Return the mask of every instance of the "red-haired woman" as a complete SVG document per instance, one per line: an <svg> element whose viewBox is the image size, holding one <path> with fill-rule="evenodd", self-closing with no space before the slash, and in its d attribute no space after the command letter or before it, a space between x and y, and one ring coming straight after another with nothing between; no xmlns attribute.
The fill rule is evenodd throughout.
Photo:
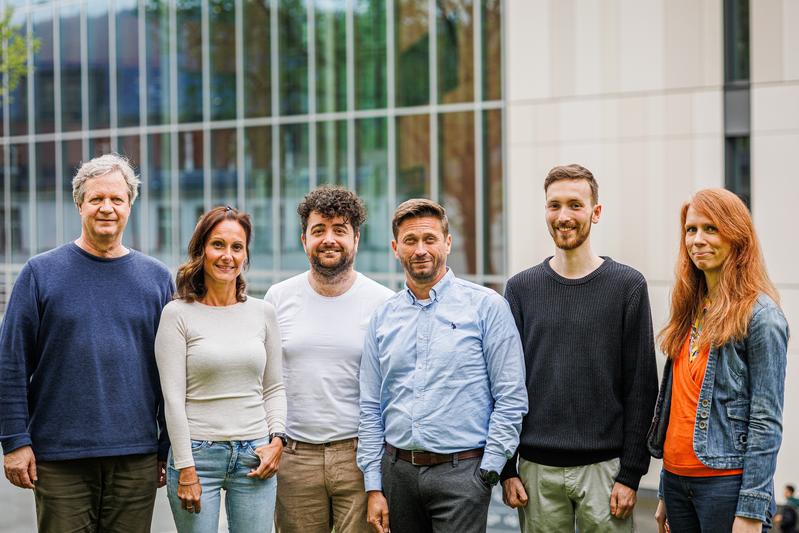
<svg viewBox="0 0 799 533"><path fill-rule="evenodd" d="M778 296L767 275L749 211L736 195L723 189L703 189L681 207L682 235L669 321L660 334L660 347L668 357L649 439L650 453L663 460L656 518L661 532L760 532L769 529L774 510L773 477L782 435L782 412L788 336L787 322L778 304Z"/></svg>

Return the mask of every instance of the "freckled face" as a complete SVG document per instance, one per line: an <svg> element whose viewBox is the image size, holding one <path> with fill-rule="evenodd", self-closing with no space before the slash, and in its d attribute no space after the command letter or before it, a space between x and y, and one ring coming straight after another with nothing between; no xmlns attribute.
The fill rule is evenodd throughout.
<svg viewBox="0 0 799 533"><path fill-rule="evenodd" d="M689 256L696 267L707 275L718 274L729 256L731 249L730 243L719 234L719 230L710 219L694 210L693 206L689 206L686 214L685 229L685 245Z"/></svg>

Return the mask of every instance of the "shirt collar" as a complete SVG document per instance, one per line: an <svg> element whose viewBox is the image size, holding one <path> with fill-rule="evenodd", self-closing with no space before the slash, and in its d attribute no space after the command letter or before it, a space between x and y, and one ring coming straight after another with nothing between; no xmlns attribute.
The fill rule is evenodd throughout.
<svg viewBox="0 0 799 533"><path fill-rule="evenodd" d="M450 285L455 277L453 271L447 266L447 272L438 283L436 283L430 290L429 297L430 303L438 301ZM417 304L418 300L406 283L404 289L410 304Z"/></svg>

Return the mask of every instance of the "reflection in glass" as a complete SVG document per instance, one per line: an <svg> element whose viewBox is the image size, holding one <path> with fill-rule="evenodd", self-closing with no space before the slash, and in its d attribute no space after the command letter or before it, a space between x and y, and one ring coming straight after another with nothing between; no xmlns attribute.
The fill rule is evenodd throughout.
<svg viewBox="0 0 799 533"><path fill-rule="evenodd" d="M272 127L253 127L245 129L245 154L246 204L243 208L251 214L253 222L253 233L250 251L251 255L250 260L251 268L258 270L265 270L273 268L273 237L272 230L273 226L272 217L273 210L272 195Z"/></svg>
<svg viewBox="0 0 799 533"><path fill-rule="evenodd" d="M424 105L429 102L429 46L428 17L427 3L414 0L395 0L396 67L396 106L409 106Z"/></svg>
<svg viewBox="0 0 799 533"><path fill-rule="evenodd" d="M315 0L315 31L317 112L333 112L345 110L347 106L346 51L346 2L342 0Z"/></svg>
<svg viewBox="0 0 799 533"><path fill-rule="evenodd" d="M170 97L169 87L170 83L169 58L169 8L168 3L157 0L147 0L145 5L146 15L146 36L145 43L146 47L148 120L149 124L161 124L168 123L170 118Z"/></svg>
<svg viewBox="0 0 799 533"><path fill-rule="evenodd" d="M204 211L203 194L204 177L203 172L203 131L192 131L178 133L178 173L180 198L179 205L180 220L179 247L181 254L185 250L198 220Z"/></svg>
<svg viewBox="0 0 799 533"><path fill-rule="evenodd" d="M34 38L38 39L40 44L39 50L34 56L33 62L35 101L35 133L53 133L55 125L54 121L55 117L53 45L53 32L52 9L38 9L33 11L32 16Z"/></svg>
<svg viewBox="0 0 799 533"><path fill-rule="evenodd" d="M41 142L36 144L36 169L35 173L36 185L36 210L37 252L43 252L53 248L57 245L56 236L56 213L55 204L56 182L55 153L55 144L51 142Z"/></svg>
<svg viewBox="0 0 799 533"><path fill-rule="evenodd" d="M172 241L171 176L171 161L170 134L153 134L148 137L148 165L147 172L144 178L148 183L148 215L149 225L147 229L150 233L148 240L151 244L150 254L156 257L167 264L176 264L177 258L171 255Z"/></svg>
<svg viewBox="0 0 799 533"><path fill-rule="evenodd" d="M366 272L388 272L390 257L386 250L391 239L390 218L390 211L393 207L388 204L388 184L387 135L386 118L371 118L356 121L356 190L366 204L368 212L368 221L361 229L358 258L359 270Z"/></svg>
<svg viewBox="0 0 799 533"><path fill-rule="evenodd" d="M505 274L504 251L505 222L503 214L504 194L502 141L502 110L488 110L483 113L483 144L484 148L483 165L484 178L483 183L484 257L484 273L491 275L501 275Z"/></svg>
<svg viewBox="0 0 799 533"><path fill-rule="evenodd" d="M442 103L453 103L470 101L474 100L474 75L473 68L474 62L473 29L473 5L472 0L438 0L437 5L438 100Z"/></svg>
<svg viewBox="0 0 799 533"><path fill-rule="evenodd" d="M211 130L211 202L212 206L223 205L229 205L238 207L237 202L237 172L236 163L237 159L236 142L236 129L231 129Z"/></svg>
<svg viewBox="0 0 799 533"><path fill-rule="evenodd" d="M501 10L502 0L481 0L482 4L482 66L483 100L502 100L502 31Z"/></svg>
<svg viewBox="0 0 799 533"><path fill-rule="evenodd" d="M60 89L61 93L61 125L62 131L76 131L82 128L81 66L80 21L80 3L60 5L60 26L59 31L60 35L61 73Z"/></svg>
<svg viewBox="0 0 799 533"><path fill-rule="evenodd" d="M211 120L222 120L236 118L236 64L235 5L234 0L209 0L209 20L210 88L210 106Z"/></svg>
<svg viewBox="0 0 799 533"><path fill-rule="evenodd" d="M116 97L117 107L117 122L120 127L135 126L139 124L139 101L140 95L139 86L140 78L139 74L138 15L138 0L116 0L116 73L117 93Z"/></svg>
<svg viewBox="0 0 799 533"><path fill-rule="evenodd" d="M431 174L430 159L430 144L429 117L425 115L410 115L397 117L396 121L397 184L396 199L398 204L408 199L430 196L430 178Z"/></svg>
<svg viewBox="0 0 799 533"><path fill-rule="evenodd" d="M11 135L23 135L28 133L28 77L27 73L19 77L17 86L14 91L10 93L8 100L9 104L9 118L10 124L9 131ZM26 22L27 18L23 10L19 9L14 12L11 21L11 26L18 32L29 38L26 27Z"/></svg>
<svg viewBox="0 0 799 533"><path fill-rule="evenodd" d="M31 256L30 241L30 232L34 229L29 227L29 220L26 215L29 211L29 199L30 187L29 183L30 167L30 159L27 144L11 144L9 148L9 162L10 170L9 174L10 196L9 200L11 221L9 229L11 245L11 262L24 263Z"/></svg>
<svg viewBox="0 0 799 533"><path fill-rule="evenodd" d="M280 127L281 181L281 209L280 218L281 224L282 258L281 270L302 270L307 268L307 260L300 242L301 226L296 213L296 208L299 202L309 190L308 165L308 124L293 124Z"/></svg>
<svg viewBox="0 0 799 533"><path fill-rule="evenodd" d="M271 112L271 45L270 0L243 0L243 41L244 117L256 117L269 116Z"/></svg>
<svg viewBox="0 0 799 533"><path fill-rule="evenodd" d="M474 274L476 270L476 234L475 171L474 112L459 112L457 113L444 113L439 116L439 174L441 197L441 203L447 210L453 242L448 263L457 274Z"/></svg>
<svg viewBox="0 0 799 533"><path fill-rule="evenodd" d="M81 234L81 222L80 217L73 199L72 190L72 179L74 178L83 159L82 152L82 142L79 140L62 141L62 164L63 174L61 178L63 219L63 233L65 241L70 241L75 239Z"/></svg>
<svg viewBox="0 0 799 533"><path fill-rule="evenodd" d="M386 86L387 73L386 50L386 17L385 2L381 0L356 0L354 4L354 32L355 104L357 109L371 109L382 108L387 105Z"/></svg>
<svg viewBox="0 0 799 533"><path fill-rule="evenodd" d="M89 118L90 128L108 128L110 124L110 82L109 59L109 28L108 9L109 3L105 0L89 0L87 15L87 31L88 41L87 45L88 61Z"/></svg>
<svg viewBox="0 0 799 533"><path fill-rule="evenodd" d="M139 186L139 196L134 205L124 234L123 245L142 251L142 244L141 239L143 218L141 214L143 207L143 203L141 199L142 186ZM141 176L141 170L139 165L140 157L140 138L137 134L133 136L124 136L118 138L118 153L128 158L129 162L133 169L135 174Z"/></svg>
<svg viewBox="0 0 799 533"><path fill-rule="evenodd" d="M348 181L347 140L347 121L342 120L338 121L319 122L316 126L317 144L317 184L326 184L347 185Z"/></svg>
<svg viewBox="0 0 799 533"><path fill-rule="evenodd" d="M279 53L280 70L279 74L280 90L281 114L286 115L308 113L308 76L307 19L304 0L279 0Z"/></svg>
<svg viewBox="0 0 799 533"><path fill-rule="evenodd" d="M183 122L201 122L203 117L202 84L202 36L200 0L183 0L177 4L177 51L178 75L177 79L178 107L178 121Z"/></svg>

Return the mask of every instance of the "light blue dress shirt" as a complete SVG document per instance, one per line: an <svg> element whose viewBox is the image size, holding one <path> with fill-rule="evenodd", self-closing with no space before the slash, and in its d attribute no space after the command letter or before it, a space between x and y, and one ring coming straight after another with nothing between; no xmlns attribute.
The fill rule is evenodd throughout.
<svg viewBox="0 0 799 533"><path fill-rule="evenodd" d="M481 468L499 472L518 446L522 418L528 409L523 352L518 332L507 302L493 290L459 279L450 271L431 289L428 301L418 300L407 287L392 297L373 314L365 340L360 373L360 417L357 462L364 474L366 491L382 490L381 461L385 441L400 449L450 453L485 447Z"/></svg>

